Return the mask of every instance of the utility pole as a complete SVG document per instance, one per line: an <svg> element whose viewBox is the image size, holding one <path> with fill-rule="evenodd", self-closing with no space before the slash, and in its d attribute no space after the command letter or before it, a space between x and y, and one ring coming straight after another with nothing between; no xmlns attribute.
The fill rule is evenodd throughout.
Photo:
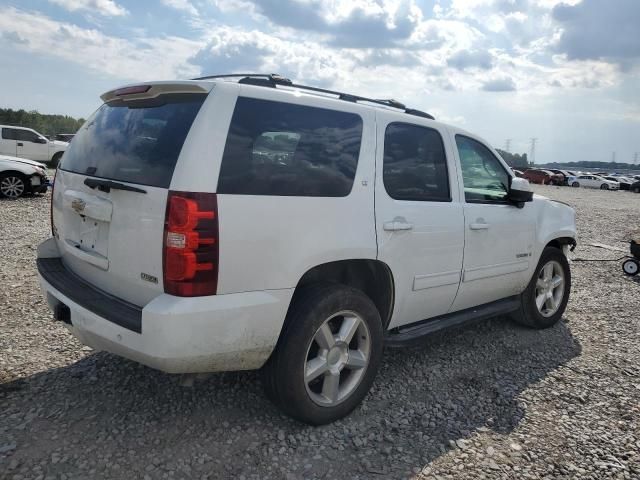
<svg viewBox="0 0 640 480"><path fill-rule="evenodd" d="M535 163L535 153L536 143L538 139L536 138L531 138L530 141L531 141L530 152L530 163Z"/></svg>
<svg viewBox="0 0 640 480"><path fill-rule="evenodd" d="M612 153L612 162L615 163L616 159L616 153L614 150Z"/></svg>
<svg viewBox="0 0 640 480"><path fill-rule="evenodd" d="M510 153L510 148L512 139L506 139L505 144L505 151L509 153Z"/></svg>
<svg viewBox="0 0 640 480"><path fill-rule="evenodd" d="M638 164L639 156L639 152L635 152L634 154L634 158L633 162L634 164Z"/></svg>

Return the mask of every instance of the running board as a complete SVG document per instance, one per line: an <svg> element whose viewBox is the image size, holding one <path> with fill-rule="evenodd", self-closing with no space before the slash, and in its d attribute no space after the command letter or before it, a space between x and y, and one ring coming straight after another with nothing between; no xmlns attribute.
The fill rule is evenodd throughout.
<svg viewBox="0 0 640 480"><path fill-rule="evenodd" d="M513 312L519 309L521 305L521 297L517 295L486 304L456 312L451 313L405 326L395 328L386 333L385 340L385 346L392 347L404 347L419 343L424 337L440 330Z"/></svg>

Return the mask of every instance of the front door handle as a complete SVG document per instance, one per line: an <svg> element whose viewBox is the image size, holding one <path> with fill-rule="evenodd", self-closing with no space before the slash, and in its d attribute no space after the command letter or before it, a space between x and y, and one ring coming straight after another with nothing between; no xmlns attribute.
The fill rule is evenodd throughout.
<svg viewBox="0 0 640 480"><path fill-rule="evenodd" d="M392 221L383 223L383 229L386 231L396 231L411 230L413 227L413 225L402 218L397 218Z"/></svg>
<svg viewBox="0 0 640 480"><path fill-rule="evenodd" d="M490 226L488 223L472 223L468 226L472 230L488 230Z"/></svg>
<svg viewBox="0 0 640 480"><path fill-rule="evenodd" d="M24 146L22 142L18 142L17 145L18 146Z"/></svg>

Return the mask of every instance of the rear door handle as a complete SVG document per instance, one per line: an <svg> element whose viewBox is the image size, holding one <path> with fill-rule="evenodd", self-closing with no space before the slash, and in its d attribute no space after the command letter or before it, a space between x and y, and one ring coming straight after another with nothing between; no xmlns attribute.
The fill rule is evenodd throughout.
<svg viewBox="0 0 640 480"><path fill-rule="evenodd" d="M386 231L397 231L410 230L413 228L413 224L407 222L403 220L395 220L390 222L385 222L383 225L383 229Z"/></svg>
<svg viewBox="0 0 640 480"><path fill-rule="evenodd" d="M472 223L468 226L472 230L488 230L490 226L488 223Z"/></svg>

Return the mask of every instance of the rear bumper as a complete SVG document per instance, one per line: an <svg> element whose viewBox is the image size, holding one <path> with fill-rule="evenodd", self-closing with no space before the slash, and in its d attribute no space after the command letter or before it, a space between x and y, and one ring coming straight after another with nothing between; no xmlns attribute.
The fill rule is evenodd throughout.
<svg viewBox="0 0 640 480"><path fill-rule="evenodd" d="M131 305L95 289L68 271L55 255L55 242L50 238L40 246L38 256L40 282L51 309L60 311L61 306L68 306L68 329L84 344L98 350L104 350L169 373L185 373L256 369L261 367L268 358L276 344L294 289L273 290L189 298L161 294L142 308ZM42 267L56 265L56 276ZM130 321L139 315L139 328Z"/></svg>

